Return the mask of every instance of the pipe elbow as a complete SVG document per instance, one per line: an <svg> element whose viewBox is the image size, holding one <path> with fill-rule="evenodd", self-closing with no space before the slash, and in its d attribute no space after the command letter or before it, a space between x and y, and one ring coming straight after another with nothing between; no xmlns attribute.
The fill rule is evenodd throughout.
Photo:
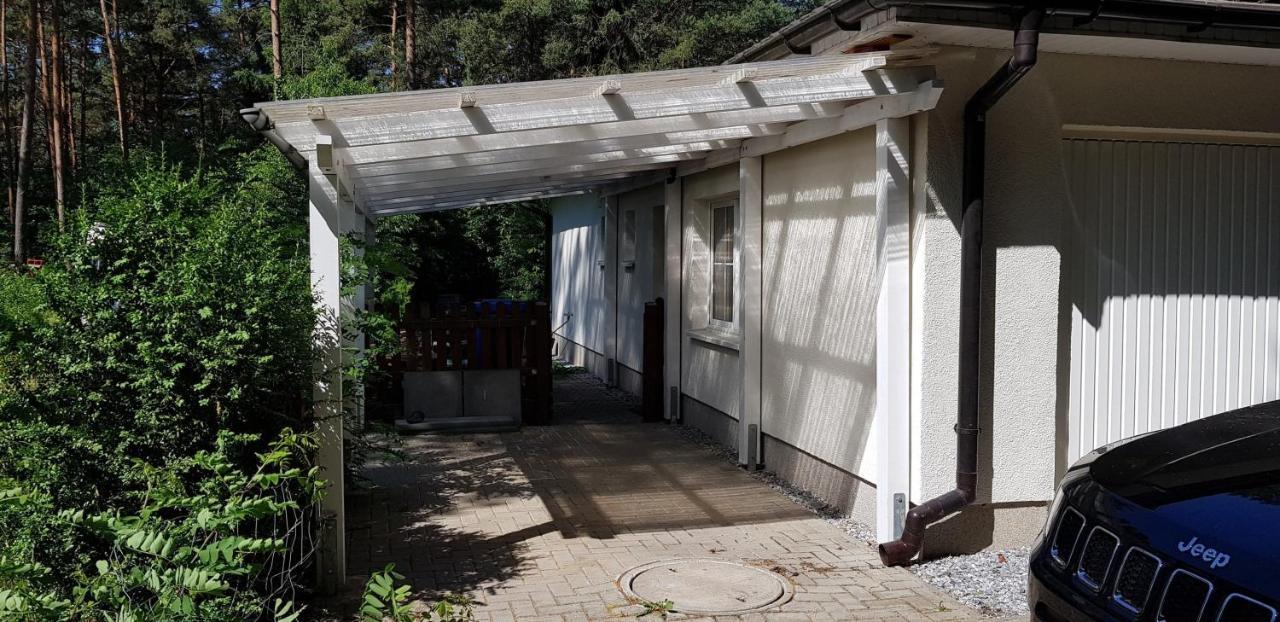
<svg viewBox="0 0 1280 622"><path fill-rule="evenodd" d="M888 567L893 567L904 566L914 558L918 553L920 548L919 543L912 544L900 539L895 541L880 544L878 547L878 553L883 564Z"/></svg>

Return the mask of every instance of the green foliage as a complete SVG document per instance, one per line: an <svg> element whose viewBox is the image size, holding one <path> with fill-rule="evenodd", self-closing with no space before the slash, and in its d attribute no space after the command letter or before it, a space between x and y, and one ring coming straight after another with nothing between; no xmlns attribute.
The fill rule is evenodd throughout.
<svg viewBox="0 0 1280 622"><path fill-rule="evenodd" d="M286 430L258 456L256 469L244 472L236 463L243 447L255 444L256 436L220 433L214 450L197 452L194 457L160 468L139 465L149 480L144 500L137 513L65 509L45 518L73 527L87 538L107 542L104 555L55 583L48 568L36 562L0 561L0 611L42 620L110 620L140 622L181 621L237 621L259 618L269 602L275 622L294 622L302 612L290 602L267 594L289 583L303 535L313 522L308 510L323 488L308 460L315 448L313 438ZM16 487L0 493L0 512L47 511L47 499Z"/></svg>
<svg viewBox="0 0 1280 622"><path fill-rule="evenodd" d="M643 617L651 615L656 615L664 620L671 614L676 612L674 601L667 599L659 601L642 601L639 604L643 611L637 615L637 618Z"/></svg>
<svg viewBox="0 0 1280 622"><path fill-rule="evenodd" d="M447 593L438 601L430 605L425 612L415 612L411 605L411 586L403 582L404 576L396 572L394 564L388 564L383 570L375 572L366 584L359 612L360 622L474 622L474 601L466 595Z"/></svg>
<svg viewBox="0 0 1280 622"><path fill-rule="evenodd" d="M296 197L286 200L280 193L295 185L282 158L265 149L228 162L243 172L236 176L217 168L190 169L138 152L128 167L110 171L84 190L89 199L54 245L47 265L40 271L0 271L0 480L22 482L23 502L0 507L0 557L20 560L49 572L25 575L20 584L10 573L6 606L23 607L32 615L67 600L82 602L70 589L81 581L79 574L100 560L127 564L112 576L201 588L214 576L176 566L147 572L136 565L138 548L85 532L69 521L53 519L62 511L75 508L92 517L107 511L119 517L113 528L154 529L170 538L195 537L174 526L158 528L152 522L173 519L173 503L197 503L189 497L159 496L188 486L233 485L232 480L207 480L212 455L241 466L277 451L239 436L233 446L225 443L227 432L274 439L284 427L304 425L311 367L313 318L305 242ZM230 527L210 524L201 537ZM210 501L223 493L207 489ZM266 553L247 549L234 555Z"/></svg>

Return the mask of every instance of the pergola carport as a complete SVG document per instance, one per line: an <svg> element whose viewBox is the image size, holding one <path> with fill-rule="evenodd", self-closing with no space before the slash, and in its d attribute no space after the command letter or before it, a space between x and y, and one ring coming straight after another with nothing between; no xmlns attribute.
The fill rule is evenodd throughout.
<svg viewBox="0 0 1280 622"><path fill-rule="evenodd" d="M379 216L489 205L589 193L605 196L667 180L667 324L678 327L681 270L678 247L680 236L680 176L739 161L743 220L742 290L744 419L759 421L759 374L761 190L760 159L765 154L873 125L878 127L879 202L902 218L883 219L883 237L906 231L907 116L935 107L942 88L919 50L909 53L874 52L667 71L362 96L262 103L241 114L309 175L311 276L322 321L316 337L329 354L318 366L315 398L321 445L318 463L333 478L324 504L325 524L321 562L322 582L332 588L342 583L345 573L342 419L344 410L359 409L357 396L344 395L340 376L342 319L365 302L360 287L346 300L340 292L339 239L347 235L367 236ZM679 364L670 341L680 337L668 327L668 375L678 376ZM663 384L676 388L680 381L673 377ZM360 351L360 338L346 350ZM744 438L744 447L759 447Z"/></svg>

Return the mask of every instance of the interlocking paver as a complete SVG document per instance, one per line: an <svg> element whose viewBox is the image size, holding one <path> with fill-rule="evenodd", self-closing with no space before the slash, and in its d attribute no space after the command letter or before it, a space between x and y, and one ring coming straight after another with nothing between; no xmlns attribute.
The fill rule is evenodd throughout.
<svg viewBox="0 0 1280 622"><path fill-rule="evenodd" d="M983 617L903 570L881 568L874 549L852 538L706 449L689 442L669 425L640 423L635 402L583 373L556 380L556 425L526 428L516 433L404 437L405 460L369 464L364 474L371 486L348 495L349 563L353 574L366 575L392 562L426 602L445 592L468 593L476 599L479 620L631 620L640 609L626 601L614 582L623 571L643 563L671 558L712 557L754 564L785 575L797 591L789 603L763 613L714 620L963 620Z"/></svg>

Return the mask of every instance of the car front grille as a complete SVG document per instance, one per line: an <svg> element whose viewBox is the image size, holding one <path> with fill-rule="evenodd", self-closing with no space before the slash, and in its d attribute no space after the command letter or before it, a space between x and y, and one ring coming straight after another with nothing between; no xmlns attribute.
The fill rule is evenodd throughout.
<svg viewBox="0 0 1280 622"><path fill-rule="evenodd" d="M1117 602L1134 613L1139 613L1143 611L1159 571L1163 564L1157 557L1142 549L1135 547L1128 550L1120 567L1114 590L1114 597Z"/></svg>
<svg viewBox="0 0 1280 622"><path fill-rule="evenodd" d="M1253 599L1237 594L1233 594L1226 599L1218 618L1218 622L1275 622L1277 615L1276 609Z"/></svg>
<svg viewBox="0 0 1280 622"><path fill-rule="evenodd" d="M1200 620L1213 589L1211 583L1204 579L1179 568L1173 572L1165 588L1158 617L1163 622L1195 622Z"/></svg>
<svg viewBox="0 0 1280 622"><path fill-rule="evenodd" d="M1095 526L1090 534L1082 552L1077 575L1079 579L1095 592L1100 590L1107 577L1108 571L1114 559L1119 543L1118 538L1105 529Z"/></svg>
<svg viewBox="0 0 1280 622"><path fill-rule="evenodd" d="M1148 609L1156 612L1154 618L1159 622L1278 622L1276 607L1239 593L1214 598L1214 582L1184 569L1166 570L1167 562L1156 554L1137 546L1127 546L1113 533L1100 525L1091 525L1079 511L1067 506L1057 518L1048 549L1050 560L1057 569L1074 578L1079 586L1096 595L1102 605L1107 601L1124 609L1132 618L1151 619ZM1208 607L1212 601L1217 615Z"/></svg>
<svg viewBox="0 0 1280 622"><path fill-rule="evenodd" d="M1073 508L1066 508L1058 522L1051 544L1050 554L1057 565L1061 568L1067 565L1083 531L1085 521L1083 516Z"/></svg>

